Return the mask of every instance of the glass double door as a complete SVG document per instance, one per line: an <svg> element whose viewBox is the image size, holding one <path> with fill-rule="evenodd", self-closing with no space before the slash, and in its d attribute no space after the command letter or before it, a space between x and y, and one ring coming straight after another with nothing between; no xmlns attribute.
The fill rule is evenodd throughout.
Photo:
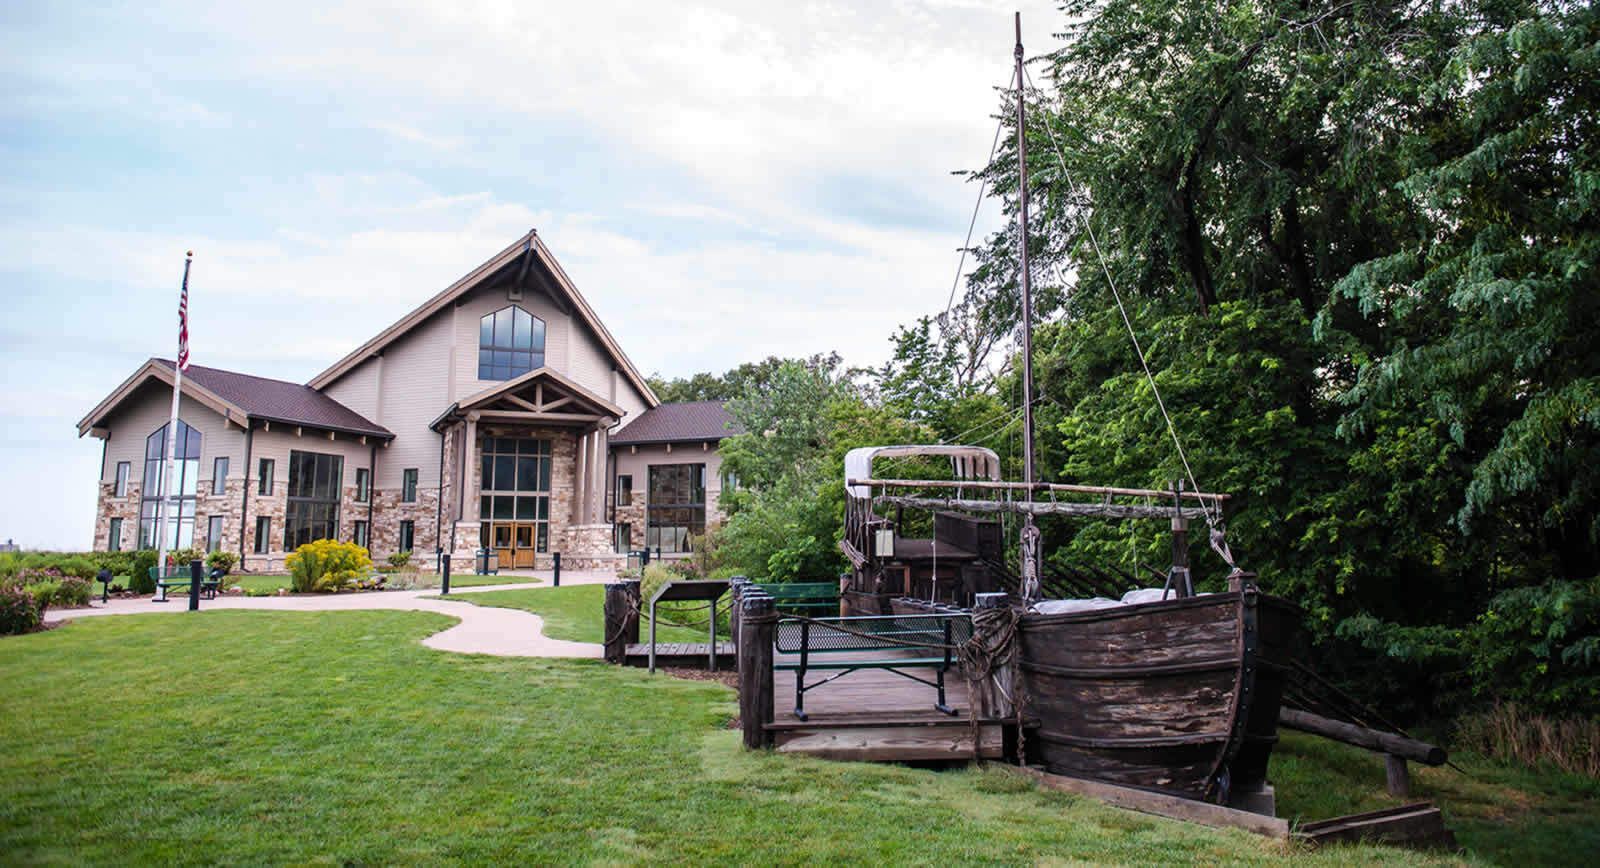
<svg viewBox="0 0 1600 868"><path fill-rule="evenodd" d="M492 542L501 568L524 569L534 568L537 548L536 524L531 522L497 522L491 524Z"/></svg>

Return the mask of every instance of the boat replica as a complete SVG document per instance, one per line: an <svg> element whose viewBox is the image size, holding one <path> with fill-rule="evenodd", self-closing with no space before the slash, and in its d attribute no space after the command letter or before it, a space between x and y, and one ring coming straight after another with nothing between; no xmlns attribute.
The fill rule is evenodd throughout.
<svg viewBox="0 0 1600 868"><path fill-rule="evenodd" d="M1222 510L1225 494L1001 481L999 458L989 449L970 446L889 446L853 450L846 458L846 522L840 546L852 566L842 583L841 603L846 615L951 613L1001 601L1017 610L1013 648L1023 759L1055 773L1271 812L1267 769L1300 617L1296 606L1258 590L1252 574L1236 569L1215 578L1216 592L1198 593L1188 560L1188 522ZM1114 567L1064 570L1043 566L1032 590L1006 563L1001 519L1011 515L1030 528L1034 517L1061 516L1106 519L1170 519L1173 558L1156 587ZM948 479L876 478L873 464L886 459L923 465L948 462ZM902 531L914 524L928 536L912 536Z"/></svg>

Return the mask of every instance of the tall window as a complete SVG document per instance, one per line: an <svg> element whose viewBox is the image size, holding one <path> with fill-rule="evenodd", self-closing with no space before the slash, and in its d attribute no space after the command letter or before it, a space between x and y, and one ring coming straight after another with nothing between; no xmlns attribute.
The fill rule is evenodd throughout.
<svg viewBox="0 0 1600 868"><path fill-rule="evenodd" d="M512 305L481 318L478 380L508 380L542 366L544 362L545 336L545 322L517 306Z"/></svg>
<svg viewBox="0 0 1600 868"><path fill-rule="evenodd" d="M122 551L121 544L123 523L123 519L119 518L111 518L110 523L108 537L108 551L113 552Z"/></svg>
<svg viewBox="0 0 1600 868"><path fill-rule="evenodd" d="M367 468L358 468L356 471L356 486L355 501L359 503L366 503L370 496L370 470Z"/></svg>
<svg viewBox="0 0 1600 868"><path fill-rule="evenodd" d="M364 548L369 548L368 533L368 522L364 520L358 520L353 522L352 542Z"/></svg>
<svg viewBox="0 0 1600 868"><path fill-rule="evenodd" d="M114 489L114 495L120 497L127 495L127 484L129 480L131 468L131 463L126 461L117 462Z"/></svg>
<svg viewBox="0 0 1600 868"><path fill-rule="evenodd" d="M207 539L207 552L215 552L221 549L223 540L223 527L224 517L220 515L209 516Z"/></svg>
<svg viewBox="0 0 1600 868"><path fill-rule="evenodd" d="M258 495L271 495L273 491L275 464L274 459L262 458L259 463L258 480Z"/></svg>
<svg viewBox="0 0 1600 868"><path fill-rule="evenodd" d="M703 535L705 528L705 464L653 465L649 467L649 486L647 494L647 525L646 546L660 548L663 553L670 552L685 553L691 551L691 536Z"/></svg>
<svg viewBox="0 0 1600 868"><path fill-rule="evenodd" d="M268 554L269 548L271 519L267 516L257 516L255 527L256 528L253 552L257 554Z"/></svg>
<svg viewBox="0 0 1600 868"><path fill-rule="evenodd" d="M226 493L225 482L229 467L229 458L224 456L214 459L213 477L211 491L212 495L221 495Z"/></svg>
<svg viewBox="0 0 1600 868"><path fill-rule="evenodd" d="M480 466L482 494L480 504L483 540L503 538L520 549L529 547L538 552L548 552L549 497L551 474L551 441L542 439L497 437L484 438Z"/></svg>
<svg viewBox="0 0 1600 868"><path fill-rule="evenodd" d="M342 457L337 455L296 451L290 451L289 462L287 504L284 527L285 551L291 551L304 544L321 539L337 539L342 471Z"/></svg>
<svg viewBox="0 0 1600 868"><path fill-rule="evenodd" d="M168 503L162 514L166 529L164 535L169 548L182 548L193 544L195 507L201 440L201 434L179 419L175 447L174 477L164 494L177 500ZM141 505L139 548L158 548L156 517L163 493L162 478L164 470L168 426L164 425L147 438Z"/></svg>
<svg viewBox="0 0 1600 868"><path fill-rule="evenodd" d="M631 549L631 523L625 522L615 524L614 551L618 553L628 553Z"/></svg>
<svg viewBox="0 0 1600 868"><path fill-rule="evenodd" d="M414 522L411 520L401 520L399 523L398 546L398 551L403 552L409 552L413 550L414 542Z"/></svg>
<svg viewBox="0 0 1600 868"><path fill-rule="evenodd" d="M402 496L402 502L415 502L417 498L418 472L416 468L403 469Z"/></svg>
<svg viewBox="0 0 1600 868"><path fill-rule="evenodd" d="M632 505L632 476L627 474L617 476L615 505L619 507Z"/></svg>

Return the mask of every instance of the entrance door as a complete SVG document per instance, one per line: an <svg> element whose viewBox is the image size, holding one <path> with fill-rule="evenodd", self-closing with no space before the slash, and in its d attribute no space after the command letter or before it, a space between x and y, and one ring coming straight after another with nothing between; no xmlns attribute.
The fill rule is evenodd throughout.
<svg viewBox="0 0 1600 868"><path fill-rule="evenodd" d="M512 544L512 526L505 524L495 524L492 531L493 535L493 545L498 559L498 563L501 568L515 568L514 551Z"/></svg>
<svg viewBox="0 0 1600 868"><path fill-rule="evenodd" d="M534 528L533 524L515 524L513 542L515 564L516 568L533 568L535 564Z"/></svg>

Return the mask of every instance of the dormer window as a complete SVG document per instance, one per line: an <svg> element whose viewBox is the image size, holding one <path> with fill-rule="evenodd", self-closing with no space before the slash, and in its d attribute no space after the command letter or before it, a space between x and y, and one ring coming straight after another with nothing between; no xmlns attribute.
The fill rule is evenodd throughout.
<svg viewBox="0 0 1600 868"><path fill-rule="evenodd" d="M478 380L509 380L544 365L545 322L517 306L512 305L481 318Z"/></svg>

